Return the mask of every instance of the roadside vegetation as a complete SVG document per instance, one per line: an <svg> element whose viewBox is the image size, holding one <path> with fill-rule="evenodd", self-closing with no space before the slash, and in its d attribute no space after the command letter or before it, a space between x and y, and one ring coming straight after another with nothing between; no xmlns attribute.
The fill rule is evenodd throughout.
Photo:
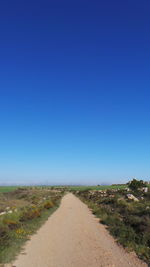
<svg viewBox="0 0 150 267"><path fill-rule="evenodd" d="M64 192L59 190L53 190L53 191L48 188L34 187L23 187L15 190L11 190L0 194L0 263L10 263L15 257L21 249L24 242L28 240L32 234L36 232L41 225L46 221L52 212L54 212L58 206L61 198Z"/></svg>
<svg viewBox="0 0 150 267"><path fill-rule="evenodd" d="M106 225L111 233L119 243L125 247L130 251L135 251L139 258L143 259L150 267L150 190L144 182L135 179L127 184L129 185L123 188L102 190L101 191L84 189L86 190L78 190L74 192L80 199L86 203L96 216L100 218L100 222Z"/></svg>

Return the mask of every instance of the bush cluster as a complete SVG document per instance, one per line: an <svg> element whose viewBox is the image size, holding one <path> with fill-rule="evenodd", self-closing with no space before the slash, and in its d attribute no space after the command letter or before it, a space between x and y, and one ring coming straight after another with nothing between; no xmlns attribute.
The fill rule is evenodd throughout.
<svg viewBox="0 0 150 267"><path fill-rule="evenodd" d="M25 225L29 222L34 222L34 219L41 217L42 213L43 212L54 207L54 203L50 200L46 201L45 201L39 205L29 205L31 206L21 208L18 212L14 212L10 214L6 214L0 217L0 252L4 249L9 245L11 244L11 241L12 237L17 239L24 238L27 234L27 233L24 228ZM0 260L1 262L1 258L0 256Z"/></svg>
<svg viewBox="0 0 150 267"><path fill-rule="evenodd" d="M20 220L21 222L31 220L33 219L41 216L41 209L37 207L28 207L30 208L25 208L22 212L20 216Z"/></svg>
<svg viewBox="0 0 150 267"><path fill-rule="evenodd" d="M53 202L51 201L46 201L44 204L44 208L47 209L53 208L54 206Z"/></svg>
<svg viewBox="0 0 150 267"><path fill-rule="evenodd" d="M94 214L100 218L100 222L107 225L110 232L123 246L128 248L134 250L140 258L145 260L150 265L150 206L149 191L147 194L143 194L143 198L138 202L131 201L126 198L127 193L119 191L114 193L115 192L107 192L107 196L102 196L101 194L97 193L92 194L84 191L85 192L79 192L78 195L81 199L87 203L92 210Z"/></svg>

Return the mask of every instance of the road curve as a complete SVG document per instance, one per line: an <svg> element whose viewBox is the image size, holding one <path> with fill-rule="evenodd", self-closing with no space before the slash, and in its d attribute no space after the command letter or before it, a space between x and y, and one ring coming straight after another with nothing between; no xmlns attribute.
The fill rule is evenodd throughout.
<svg viewBox="0 0 150 267"><path fill-rule="evenodd" d="M88 208L88 207L72 194L68 192L63 198L60 206L39 230L26 244L22 253L21 253L13 264L16 267L89 267L146 267L147 265L139 260L134 254L128 253L115 242L112 236L108 232L104 226L98 222L98 221Z"/></svg>

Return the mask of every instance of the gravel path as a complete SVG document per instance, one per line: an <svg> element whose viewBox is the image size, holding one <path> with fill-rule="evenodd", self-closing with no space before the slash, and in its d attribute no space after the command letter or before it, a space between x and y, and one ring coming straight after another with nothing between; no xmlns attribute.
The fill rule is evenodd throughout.
<svg viewBox="0 0 150 267"><path fill-rule="evenodd" d="M13 266L20 267L133 267L146 267L147 265L139 260L133 253L127 253L124 249L117 245L112 236L108 232L103 225L98 222L98 221L85 204L73 195L69 193L63 197L60 207L56 211L39 230L36 234L32 236L30 241L27 242L23 251L13 264Z"/></svg>

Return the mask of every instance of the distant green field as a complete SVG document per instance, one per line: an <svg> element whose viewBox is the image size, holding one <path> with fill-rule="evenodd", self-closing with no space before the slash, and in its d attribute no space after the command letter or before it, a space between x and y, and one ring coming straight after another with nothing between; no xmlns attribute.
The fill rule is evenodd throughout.
<svg viewBox="0 0 150 267"><path fill-rule="evenodd" d="M66 190L84 191L85 190L98 190L115 189L123 189L129 186L125 185L106 185L102 186L104 185L96 186L48 186L44 185L46 186L34 186L38 188L42 187L45 188L47 188L45 187L51 188L51 187L55 189L61 189L59 188L63 189L64 188ZM15 190L20 186L0 186L0 192L4 193L6 192L10 192ZM150 187L150 185L147 186Z"/></svg>
<svg viewBox="0 0 150 267"><path fill-rule="evenodd" d="M15 190L19 187L17 186L0 186L0 192L5 193L6 192L10 192Z"/></svg>
<svg viewBox="0 0 150 267"><path fill-rule="evenodd" d="M77 190L81 191L89 189L90 190L99 190L114 189L123 189L127 187L127 185L106 185L104 186L67 186L66 188L73 190Z"/></svg>

